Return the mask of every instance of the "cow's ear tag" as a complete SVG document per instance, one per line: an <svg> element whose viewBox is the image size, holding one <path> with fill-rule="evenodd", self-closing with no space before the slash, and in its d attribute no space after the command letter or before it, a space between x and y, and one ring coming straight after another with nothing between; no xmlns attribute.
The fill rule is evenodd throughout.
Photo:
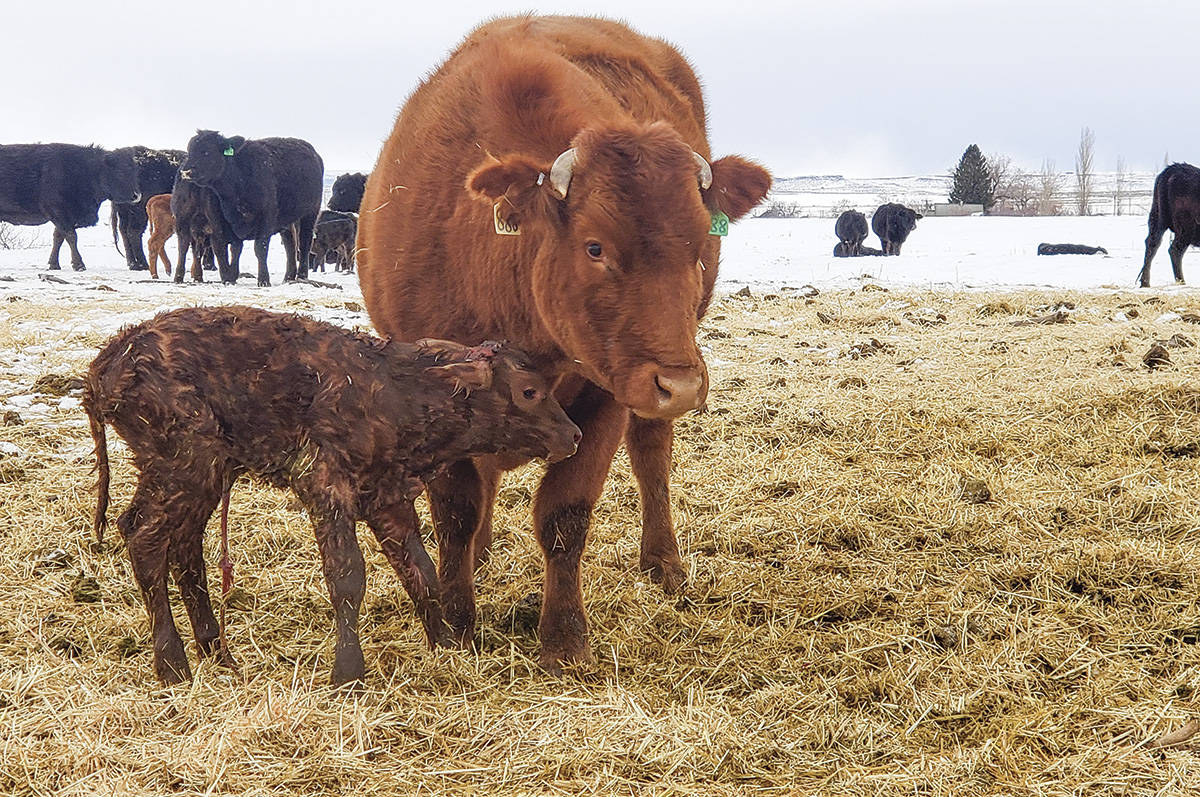
<svg viewBox="0 0 1200 797"><path fill-rule="evenodd" d="M716 211L712 216L712 221L709 234L717 236L724 237L729 234L730 219L723 211Z"/></svg>
<svg viewBox="0 0 1200 797"><path fill-rule="evenodd" d="M235 154L232 145L224 150L223 155L232 157Z"/></svg>
<svg viewBox="0 0 1200 797"><path fill-rule="evenodd" d="M495 204L493 210L495 229L496 233L500 235L517 236L521 234L519 226L517 222L514 218L502 215L501 205L505 203L503 199Z"/></svg>

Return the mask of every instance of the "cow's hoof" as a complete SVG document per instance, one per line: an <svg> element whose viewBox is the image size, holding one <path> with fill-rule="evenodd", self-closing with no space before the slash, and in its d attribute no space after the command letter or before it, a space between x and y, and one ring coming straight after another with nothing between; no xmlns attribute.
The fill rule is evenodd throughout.
<svg viewBox="0 0 1200 797"><path fill-rule="evenodd" d="M681 562L677 561L643 562L641 566L644 572L648 572L652 581L660 585L666 594L674 594L682 590L687 582L687 576Z"/></svg>
<svg viewBox="0 0 1200 797"><path fill-rule="evenodd" d="M52 263L47 266L48 270L56 271L61 269L61 265Z"/></svg>
<svg viewBox="0 0 1200 797"><path fill-rule="evenodd" d="M87 270L85 264L73 264L72 269L78 272Z"/></svg>
<svg viewBox="0 0 1200 797"><path fill-rule="evenodd" d="M132 271L148 271L150 266L142 264L135 263L133 264L129 264L128 268Z"/></svg>
<svg viewBox="0 0 1200 797"><path fill-rule="evenodd" d="M562 678L566 669L587 669L595 666L596 661L589 648L585 647L582 651L570 654L548 650L543 650L539 659L539 667L551 676Z"/></svg>

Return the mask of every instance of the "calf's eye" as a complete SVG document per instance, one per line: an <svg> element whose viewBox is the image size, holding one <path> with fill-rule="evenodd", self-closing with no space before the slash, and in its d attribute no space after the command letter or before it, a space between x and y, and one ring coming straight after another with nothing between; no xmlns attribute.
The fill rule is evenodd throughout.
<svg viewBox="0 0 1200 797"><path fill-rule="evenodd" d="M586 250L589 256L594 259L600 259L603 254L603 249L600 243L596 242L591 242L587 244Z"/></svg>
<svg viewBox="0 0 1200 797"><path fill-rule="evenodd" d="M527 401L534 402L540 400L541 396L540 391L535 388L526 388L523 392L523 396Z"/></svg>

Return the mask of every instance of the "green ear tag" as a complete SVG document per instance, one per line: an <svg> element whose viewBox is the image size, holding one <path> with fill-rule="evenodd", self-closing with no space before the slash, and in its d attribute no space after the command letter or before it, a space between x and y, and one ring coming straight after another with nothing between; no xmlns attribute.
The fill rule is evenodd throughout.
<svg viewBox="0 0 1200 797"><path fill-rule="evenodd" d="M225 148L223 154L226 156L232 156L235 154L232 146Z"/></svg>
<svg viewBox="0 0 1200 797"><path fill-rule="evenodd" d="M717 236L724 237L728 235L730 222L729 218L724 212L718 211L712 215L712 221L709 234Z"/></svg>

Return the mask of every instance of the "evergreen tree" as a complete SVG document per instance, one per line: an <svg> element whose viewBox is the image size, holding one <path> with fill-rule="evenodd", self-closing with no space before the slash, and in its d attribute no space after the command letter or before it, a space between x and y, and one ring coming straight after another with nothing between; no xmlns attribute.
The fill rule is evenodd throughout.
<svg viewBox="0 0 1200 797"><path fill-rule="evenodd" d="M983 205L985 211L991 210L995 203L995 187L994 180L986 159L977 145L972 143L965 151L957 167L953 173L953 185L948 200L953 203L976 204Z"/></svg>

